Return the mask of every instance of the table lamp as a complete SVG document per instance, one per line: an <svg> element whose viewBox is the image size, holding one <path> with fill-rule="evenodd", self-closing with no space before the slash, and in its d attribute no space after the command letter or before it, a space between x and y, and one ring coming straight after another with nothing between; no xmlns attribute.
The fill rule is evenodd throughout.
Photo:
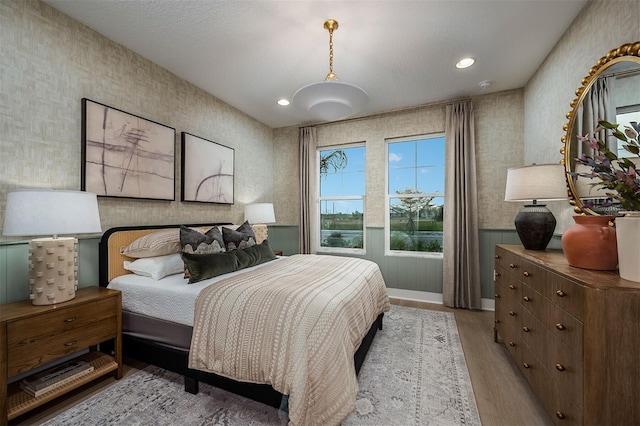
<svg viewBox="0 0 640 426"><path fill-rule="evenodd" d="M50 305L74 299L78 284L77 275L77 239L73 237L57 237L60 234L96 233L101 232L100 220L96 194L80 191L33 189L35 190L16 190L8 192L3 229L3 236L29 236L52 235L52 237L32 239L29 247L30 259L29 282L31 302L35 305Z"/></svg>
<svg viewBox="0 0 640 426"><path fill-rule="evenodd" d="M531 204L525 204L524 208L519 212L515 219L515 226L519 237L524 247L531 250L545 250L553 235L556 224L556 219L546 205L536 203L540 200L562 200L568 198L565 169L562 164L545 164L537 165L532 165L508 169L505 193L505 201L531 201Z"/></svg>
<svg viewBox="0 0 640 426"><path fill-rule="evenodd" d="M266 224L275 223L275 217L273 205L272 203L256 203L254 204L250 204L245 206L244 216L246 221L250 223L254 231L256 238L256 243L260 243L268 238L268 230Z"/></svg>

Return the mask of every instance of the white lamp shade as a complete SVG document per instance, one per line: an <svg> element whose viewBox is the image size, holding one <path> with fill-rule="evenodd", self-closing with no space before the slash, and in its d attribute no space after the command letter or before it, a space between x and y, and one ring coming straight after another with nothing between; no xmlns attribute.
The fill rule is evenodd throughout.
<svg viewBox="0 0 640 426"><path fill-rule="evenodd" d="M505 193L505 201L559 200L563 200L568 198L565 169L563 165L559 164L539 164L508 169Z"/></svg>
<svg viewBox="0 0 640 426"><path fill-rule="evenodd" d="M353 115L362 110L369 100L369 96L364 90L357 86L347 83L332 80L310 84L299 89L294 95L291 102L297 107L309 111L312 116L318 119L326 121L333 121L343 119Z"/></svg>
<svg viewBox="0 0 640 426"><path fill-rule="evenodd" d="M253 204L245 205L244 217L245 215L245 220L252 224L266 224L275 223L275 217L273 205L272 203L257 203Z"/></svg>
<svg viewBox="0 0 640 426"><path fill-rule="evenodd" d="M29 236L90 233L102 233L96 194L82 191L56 190L16 190L8 192L3 229L3 236Z"/></svg>

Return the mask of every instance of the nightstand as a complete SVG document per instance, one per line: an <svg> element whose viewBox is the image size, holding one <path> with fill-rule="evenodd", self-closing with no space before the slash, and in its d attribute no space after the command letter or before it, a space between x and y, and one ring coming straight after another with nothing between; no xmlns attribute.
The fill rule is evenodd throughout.
<svg viewBox="0 0 640 426"><path fill-rule="evenodd" d="M117 380L121 378L123 373L122 358L122 340L121 295L119 291L98 287L87 287L77 290L75 299L55 305L33 306L29 300L0 306L0 345L3 349L0 353L0 425L5 425L7 421L112 371ZM20 389L18 381L7 385L8 378L22 373L26 373L41 365L54 361L87 348L90 351L75 358L91 363L94 367L93 371L71 382L65 384L38 397L34 397ZM97 345L108 340L114 340L114 356L97 351Z"/></svg>
<svg viewBox="0 0 640 426"><path fill-rule="evenodd" d="M279 250L273 250L273 253L277 256L283 256L283 251Z"/></svg>

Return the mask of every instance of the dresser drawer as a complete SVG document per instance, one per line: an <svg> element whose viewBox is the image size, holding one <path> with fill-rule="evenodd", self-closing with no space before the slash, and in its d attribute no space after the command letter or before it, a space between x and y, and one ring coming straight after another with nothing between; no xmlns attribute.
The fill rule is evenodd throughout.
<svg viewBox="0 0 640 426"><path fill-rule="evenodd" d="M572 315L581 322L584 318L583 311L584 313L585 288L579 284L553 273L549 273L550 280L549 281L553 287L553 294L551 298L554 304L555 304Z"/></svg>
<svg viewBox="0 0 640 426"><path fill-rule="evenodd" d="M554 338L564 343L569 348L577 354L582 356L583 350L583 323L574 318L574 317L557 305L554 305L552 314L548 326Z"/></svg>
<svg viewBox="0 0 640 426"><path fill-rule="evenodd" d="M522 314L521 327L521 336L522 340L530 349L533 355L542 362L547 369L551 358L550 355L552 349L549 343L550 336L549 332L542 322L532 315L528 310L524 309Z"/></svg>
<svg viewBox="0 0 640 426"><path fill-rule="evenodd" d="M7 323L7 342L9 349L19 346L32 345L40 340L79 328L91 325L108 318L115 318L117 312L116 303L116 298L112 297L84 304L67 307Z"/></svg>
<svg viewBox="0 0 640 426"><path fill-rule="evenodd" d="M583 409L583 376L584 370L582 357L569 348L557 339L551 339L550 344L552 349L550 362L546 366L555 380L560 390L581 410Z"/></svg>
<svg viewBox="0 0 640 426"><path fill-rule="evenodd" d="M553 311L553 306L550 300L544 297L537 291L533 289L530 284L534 284L533 282L528 284L522 284L522 290L521 303L524 309L528 310L532 315L543 323L547 327L549 326L549 322Z"/></svg>
<svg viewBox="0 0 640 426"><path fill-rule="evenodd" d="M550 410L550 415L555 424L559 426L568 426L584 425L584 420L583 411L571 401L571 399L562 390L562 386L555 382L556 389L553 393L554 397L553 400L553 404Z"/></svg>

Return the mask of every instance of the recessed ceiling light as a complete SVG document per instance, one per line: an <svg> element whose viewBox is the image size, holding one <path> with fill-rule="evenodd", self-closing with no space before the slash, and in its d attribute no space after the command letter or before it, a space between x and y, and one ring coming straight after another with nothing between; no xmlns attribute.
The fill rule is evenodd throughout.
<svg viewBox="0 0 640 426"><path fill-rule="evenodd" d="M469 58L464 58L459 61L456 65L456 69L457 68L461 69L469 67L475 63L475 59L468 57Z"/></svg>
<svg viewBox="0 0 640 426"><path fill-rule="evenodd" d="M285 99L281 99L277 101L278 105L282 106L286 106L290 104L289 100Z"/></svg>

